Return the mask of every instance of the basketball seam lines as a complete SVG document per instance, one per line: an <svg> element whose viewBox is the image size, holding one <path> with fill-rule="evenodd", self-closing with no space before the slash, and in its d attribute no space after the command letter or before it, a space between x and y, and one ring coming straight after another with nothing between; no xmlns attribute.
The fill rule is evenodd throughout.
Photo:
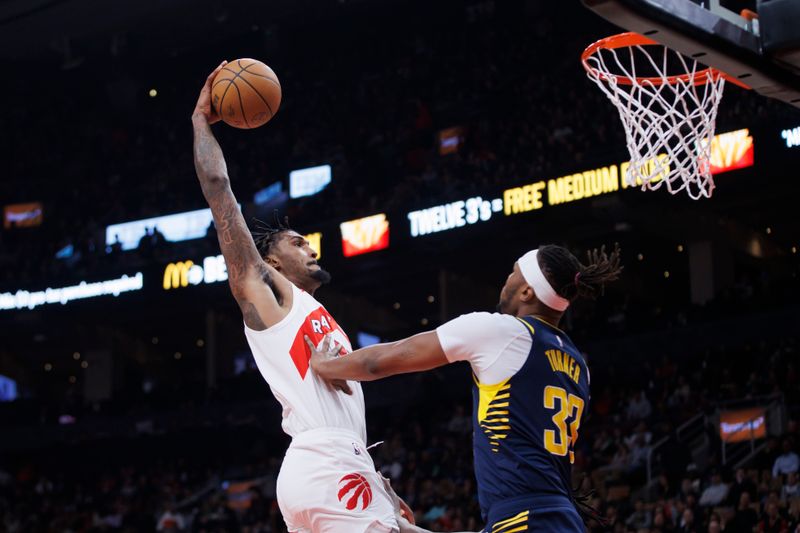
<svg viewBox="0 0 800 533"><path fill-rule="evenodd" d="M270 113L270 120L274 115L274 113L271 107L267 101L253 85L243 77L239 78L246 83L262 100L265 104Z"/></svg>
<svg viewBox="0 0 800 533"><path fill-rule="evenodd" d="M241 95L235 83L235 80L240 74L226 68L222 69L232 73L236 76L232 79L220 80L220 82L225 81L229 81L230 83L226 88L220 101L220 109L218 113L221 119L224 115L220 110L224 108L224 99L228 91L232 85L236 88L238 95L239 93L240 106L242 109L242 115L244 119L244 114L243 105L241 99Z"/></svg>
<svg viewBox="0 0 800 533"><path fill-rule="evenodd" d="M246 117L243 106L243 103L240 91L234 82L232 80L232 84L235 88L239 97L241 114L242 114L242 117L245 121L246 126L249 128L249 123Z"/></svg>
<svg viewBox="0 0 800 533"><path fill-rule="evenodd" d="M242 117L244 120L245 125L249 128L250 126L250 121L247 120L247 116L244 112L244 102L242 99L242 91L239 90L239 86L237 84L236 88L236 92L239 96L239 107L242 111ZM237 78L241 78L242 81L247 81L241 75L244 69L242 66L242 59L236 60L236 64L239 65L239 73L235 75ZM255 92L258 94L258 91Z"/></svg>
<svg viewBox="0 0 800 533"><path fill-rule="evenodd" d="M226 80L230 82L228 86L223 93L222 98L221 96L219 108L217 111L221 119L224 115L224 114L222 110L224 109L224 99L227 94L229 90L231 85L235 85L234 81L232 79L230 80ZM212 100L213 102L213 97Z"/></svg>
<svg viewBox="0 0 800 533"><path fill-rule="evenodd" d="M239 92L239 88L236 85L236 80L239 76L239 72L235 72L230 69L224 66L222 70L226 70L232 74L233 74L233 78L228 79L229 83L227 87L225 87L225 91L222 95L222 98L219 102L219 106L221 110L224 106L225 102L225 96L228 92L232 85L236 88L236 92L239 93L239 106L242 107L242 117L244 117L244 107L242 103L242 93ZM218 111L220 118L224 115Z"/></svg>
<svg viewBox="0 0 800 533"><path fill-rule="evenodd" d="M248 73L249 74L266 79L277 85L280 89L282 87L281 86L279 82L271 77L257 73L246 70L250 67L255 65L257 63L252 63L241 70Z"/></svg>

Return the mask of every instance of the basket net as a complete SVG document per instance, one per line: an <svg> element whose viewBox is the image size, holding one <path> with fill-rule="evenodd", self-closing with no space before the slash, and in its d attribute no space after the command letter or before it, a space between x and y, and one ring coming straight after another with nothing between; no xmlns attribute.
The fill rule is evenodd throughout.
<svg viewBox="0 0 800 533"><path fill-rule="evenodd" d="M717 109L723 93L725 78L721 72L703 66L656 42L637 34L623 34L596 42L584 52L583 63L589 76L603 91L617 108L625 130L627 146L631 160L624 179L631 185L637 185L644 189L654 190L664 186L672 195L684 190L693 199L712 196L714 185L711 169L711 144L714 134Z"/></svg>

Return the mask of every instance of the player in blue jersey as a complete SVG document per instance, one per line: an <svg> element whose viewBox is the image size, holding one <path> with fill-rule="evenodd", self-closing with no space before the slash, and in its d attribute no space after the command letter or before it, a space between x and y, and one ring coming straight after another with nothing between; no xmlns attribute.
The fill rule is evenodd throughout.
<svg viewBox="0 0 800 533"><path fill-rule="evenodd" d="M586 266L564 247L548 245L524 254L515 264L501 291L498 313L472 313L455 318L436 329L395 342L366 347L341 358L333 356L338 347L325 344L318 352L312 344L311 368L325 379L373 380L396 374L427 370L458 361L469 361L473 372L474 464L481 510L487 533L538 532L579 532L585 530L571 488L571 467L583 413L588 411L590 373L580 351L558 325L571 302L579 298L596 298L607 283L617 279L621 271L618 246L608 255L603 248L589 252ZM405 523L402 532L425 531Z"/></svg>

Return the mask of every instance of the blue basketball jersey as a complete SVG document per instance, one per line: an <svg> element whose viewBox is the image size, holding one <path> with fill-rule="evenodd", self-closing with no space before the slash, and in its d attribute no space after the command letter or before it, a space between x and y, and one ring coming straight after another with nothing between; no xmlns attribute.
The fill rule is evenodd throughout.
<svg viewBox="0 0 800 533"><path fill-rule="evenodd" d="M532 347L525 363L513 376L499 383L490 384L482 383L474 376L473 398L474 416L474 458L479 500L483 517L490 532L493 523L503 521L533 507L531 519L535 520L535 501L551 506L571 505L571 466L574 461L574 446L577 439L582 416L589 404L589 372L580 352L564 332L534 317L528 316L518 319L531 335Z"/></svg>

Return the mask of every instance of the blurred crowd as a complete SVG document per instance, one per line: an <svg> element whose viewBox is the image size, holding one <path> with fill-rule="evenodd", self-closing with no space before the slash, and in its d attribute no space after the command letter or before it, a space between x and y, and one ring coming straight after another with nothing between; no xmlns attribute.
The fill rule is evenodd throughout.
<svg viewBox="0 0 800 533"><path fill-rule="evenodd" d="M590 531L640 532L800 532L798 404L797 338L791 337L768 343L724 347L666 357L592 366L594 394L590 413L585 417L576 451L573 482L578 493L591 494L590 501L607 523L588 522ZM0 526L6 531L231 531L276 532L285 531L275 500L275 480L287 438L277 433L277 421L259 419L260 406L249 416L234 415L232 408L225 423L213 422L209 406L191 406L195 425L146 431L127 438L98 435L87 429L79 439L60 446L9 454L0 464ZM372 451L377 466L414 510L418 523L437 531L477 531L482 527L472 469L470 405L464 392L445 395L436 373L408 378L430 382L412 401L368 409L369 438L385 442ZM715 414L733 399L763 406L782 404L789 411L772 421L770 434L753 442L755 454L740 457L741 463L724 462ZM694 419L699 431L689 439L679 429Z"/></svg>
<svg viewBox="0 0 800 533"><path fill-rule="evenodd" d="M275 58L285 100L275 122L256 132L239 132L221 125L215 127L226 155L233 188L246 213L256 191L276 181L285 180L292 169L327 163L333 166L333 184L320 194L281 207L297 224L400 210L404 212L497 190L498 184L519 184L624 159L624 138L616 110L585 76L577 58L587 42L599 37L596 19L587 13L570 24L573 32L564 34L562 17L576 15L567 6L538 7L531 2L511 8L489 1L456 16L431 13L432 22L398 30L376 24L341 28L342 35L330 35L330 28L309 29L303 46L285 47ZM25 286L46 280L73 280L121 265L129 266L145 260L147 253L109 254L112 244L105 242L104 228L110 224L205 207L193 170L189 116L205 74L217 63L203 51L191 51L157 74L163 84L156 98L147 97L146 81L132 79L142 59L132 54L112 57L110 69L92 70L87 63L79 72L62 74L62 87L19 86L18 105L0 109L1 152L8 166L0 192L6 203L40 201L45 206L41 228L0 232L0 267L0 283ZM719 130L775 113L776 103L733 90L720 112ZM440 155L438 132L451 127L461 127L457 152ZM71 257L56 259L56 253L71 245ZM36 105L46 98L49 112L43 114ZM560 54L545 54L557 39ZM30 91L47 91L38 99Z"/></svg>

